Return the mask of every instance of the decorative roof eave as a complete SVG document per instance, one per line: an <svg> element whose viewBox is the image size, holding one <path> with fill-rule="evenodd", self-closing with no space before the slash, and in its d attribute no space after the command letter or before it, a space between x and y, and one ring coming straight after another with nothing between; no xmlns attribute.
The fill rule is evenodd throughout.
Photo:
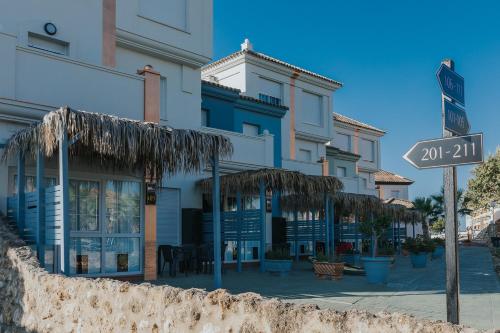
<svg viewBox="0 0 500 333"><path fill-rule="evenodd" d="M264 168L256 170L248 170L232 174L225 175L220 177L221 191L234 194L238 192L244 195L255 195L259 193L260 187L260 183L263 182L266 191L272 191L287 194L293 194L305 196L312 196L318 193L335 193L343 189L343 183L336 178L331 176L318 176L306 175L296 171L292 171L281 169ZM212 189L212 178L208 178L199 181L198 184L204 193L211 193Z"/></svg>
<svg viewBox="0 0 500 333"><path fill-rule="evenodd" d="M326 150L327 156L332 156L336 158L347 159L345 160L354 161L358 161L361 157L361 155L346 151L336 147L330 146L326 146Z"/></svg>
<svg viewBox="0 0 500 333"><path fill-rule="evenodd" d="M366 131L369 133L374 134L378 136L382 136L386 134L387 132L381 129L375 127L371 125L361 122L357 120L335 112L333 114L334 119L334 123L338 123L342 124L346 128L351 128L356 127Z"/></svg>
<svg viewBox="0 0 500 333"><path fill-rule="evenodd" d="M328 89L338 89L344 85L340 82L332 79L291 64L255 51L247 49L238 51L231 54L207 65L202 68L202 72L206 72L213 68L234 60L248 56L275 64L286 69L291 72L296 72L308 75L312 78L317 79L324 82L328 84Z"/></svg>
<svg viewBox="0 0 500 333"><path fill-rule="evenodd" d="M47 158L57 153L61 133L65 132L70 142L75 141L69 147L69 157L79 156L90 163L96 163L103 167L124 170L144 170L147 174L160 180L166 174L174 174L180 172L199 172L216 154L221 158L232 156L233 147L229 139L225 136L199 132L194 130L174 129L148 122L144 122L122 118L104 114L78 111L65 107L46 114L41 122L32 125L15 133L7 142L2 158L3 162L19 153L35 158L39 147Z"/></svg>

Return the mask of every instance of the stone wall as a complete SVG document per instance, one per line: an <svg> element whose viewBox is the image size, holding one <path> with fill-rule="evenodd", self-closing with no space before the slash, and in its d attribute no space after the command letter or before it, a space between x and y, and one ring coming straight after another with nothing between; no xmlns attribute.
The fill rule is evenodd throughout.
<svg viewBox="0 0 500 333"><path fill-rule="evenodd" d="M145 283L138 285L107 279L68 278L60 275L49 274L40 267L30 248L25 246L0 220L0 327L24 327L27 331L44 332L195 332L212 333L221 332L369 332L475 332L474 330L444 323L416 319L407 315L382 313L375 315L360 311L338 312L331 310L319 310L315 305L299 306L272 299L265 299L254 293L232 295L223 290L208 292L197 289L184 290L167 286L155 286Z"/></svg>

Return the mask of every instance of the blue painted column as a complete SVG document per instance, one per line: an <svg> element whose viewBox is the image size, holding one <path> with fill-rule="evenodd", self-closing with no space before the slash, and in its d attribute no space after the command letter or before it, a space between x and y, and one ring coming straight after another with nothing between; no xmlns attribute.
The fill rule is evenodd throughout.
<svg viewBox="0 0 500 333"><path fill-rule="evenodd" d="M325 193L324 198L324 206L325 214L324 212L325 220L325 255L330 255L330 231L331 233L330 224L330 203L329 199Z"/></svg>
<svg viewBox="0 0 500 333"><path fill-rule="evenodd" d="M222 287L222 274L221 251L221 230L220 207L220 186L219 165L219 161L217 153L213 158L212 167L212 175L213 181L212 194L213 206L212 204L213 216L213 220L214 264L214 288L217 289Z"/></svg>
<svg viewBox="0 0 500 333"><path fill-rule="evenodd" d="M60 247L60 271L66 275L70 275L70 260L69 256L70 236L69 204L69 191L68 158L68 143L66 130L66 126L63 124L59 140L59 184L62 190L61 197L61 217L62 239Z"/></svg>
<svg viewBox="0 0 500 333"><path fill-rule="evenodd" d="M354 229L354 233L355 245L354 249L357 250L358 250L359 245L358 244L359 241L358 236L358 223L359 217L357 213L355 213L354 219L355 217Z"/></svg>
<svg viewBox="0 0 500 333"><path fill-rule="evenodd" d="M397 249L398 247L398 253L400 256L401 252L401 245L400 228L400 220L398 220L397 228L398 232L397 237L398 245Z"/></svg>
<svg viewBox="0 0 500 333"><path fill-rule="evenodd" d="M392 233L393 247L394 251L396 248L396 238L395 229L396 225L394 221L392 223Z"/></svg>
<svg viewBox="0 0 500 333"><path fill-rule="evenodd" d="M334 255L335 255L335 208L333 199L330 199L330 204L329 206L331 213L331 253L329 254Z"/></svg>
<svg viewBox="0 0 500 333"><path fill-rule="evenodd" d="M259 184L260 208L260 215L261 229L260 249L259 254L260 260L260 264L259 268L260 272L265 272L265 263L266 241L266 198L265 185L262 179Z"/></svg>
<svg viewBox="0 0 500 333"><path fill-rule="evenodd" d="M18 228L19 236L23 237L24 233L25 223L25 159L24 155L21 151L18 156L17 173L17 212L16 221Z"/></svg>
<svg viewBox="0 0 500 333"><path fill-rule="evenodd" d="M36 236L37 252L39 260L41 267L45 267L45 204L44 163L44 159L45 157L42 150L38 147L37 156L36 183L37 195L38 221L36 228Z"/></svg>
<svg viewBox="0 0 500 333"><path fill-rule="evenodd" d="M413 235L413 239L415 239L415 222L416 224L415 219L414 217L413 220L412 229L413 233L412 231Z"/></svg>
<svg viewBox="0 0 500 333"><path fill-rule="evenodd" d="M296 210L294 212L294 238L295 256L295 261L298 262L299 260L299 250L298 231L298 214Z"/></svg>
<svg viewBox="0 0 500 333"><path fill-rule="evenodd" d="M237 218L237 272L242 272L242 242L241 238L242 234L242 216L241 193L238 191L236 195Z"/></svg>
<svg viewBox="0 0 500 333"><path fill-rule="evenodd" d="M371 246L370 244L371 252L371 256L374 257L375 257L376 253L375 242L375 238L373 233L372 231L371 238ZM374 217L372 212L370 218L373 224Z"/></svg>
<svg viewBox="0 0 500 333"><path fill-rule="evenodd" d="M310 213L312 213L311 221L312 229L312 253L315 258L316 254L316 239L315 216L315 212L314 210Z"/></svg>

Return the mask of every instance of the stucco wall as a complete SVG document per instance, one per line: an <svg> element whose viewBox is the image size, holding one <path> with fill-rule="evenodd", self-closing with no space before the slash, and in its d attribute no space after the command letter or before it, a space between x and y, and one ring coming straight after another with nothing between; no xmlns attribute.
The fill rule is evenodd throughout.
<svg viewBox="0 0 500 333"><path fill-rule="evenodd" d="M221 289L210 293L196 289L185 290L166 286L154 286L146 283L138 285L106 279L69 278L58 275L50 275L41 268L30 250L0 222L0 326L17 326L39 332L262 332L439 332L474 332L474 330L448 324L415 319L409 316L398 314L384 314L372 315L365 312L338 312L331 310L319 310L313 305L298 306L272 299L268 300L252 293L232 295Z"/></svg>

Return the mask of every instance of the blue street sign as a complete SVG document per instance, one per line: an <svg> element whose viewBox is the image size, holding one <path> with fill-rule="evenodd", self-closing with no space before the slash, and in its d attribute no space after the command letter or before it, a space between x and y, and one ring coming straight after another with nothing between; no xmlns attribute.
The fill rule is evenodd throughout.
<svg viewBox="0 0 500 333"><path fill-rule="evenodd" d="M445 128L455 134L460 135L465 135L469 133L470 127L465 111L449 101L445 100L444 102L445 120Z"/></svg>
<svg viewBox="0 0 500 333"><path fill-rule="evenodd" d="M459 75L448 67L442 63L437 73L437 77L439 82L442 93L453 100L460 103L460 104L465 105L464 94L464 79Z"/></svg>

